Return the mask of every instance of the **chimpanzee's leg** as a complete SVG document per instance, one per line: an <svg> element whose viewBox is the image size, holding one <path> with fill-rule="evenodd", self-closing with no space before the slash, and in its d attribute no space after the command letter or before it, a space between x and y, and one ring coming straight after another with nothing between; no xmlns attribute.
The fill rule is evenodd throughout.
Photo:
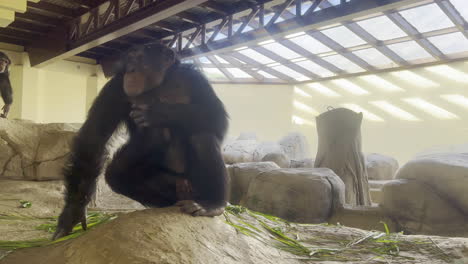
<svg viewBox="0 0 468 264"><path fill-rule="evenodd" d="M135 200L148 207L160 207L171 206L177 202L177 194L176 185L178 177L166 171L162 167L157 165L157 160L163 160L159 157L162 153L153 152L145 154L141 152L142 148L137 143L130 141L119 150L115 155L111 163L108 167L105 174L106 180L110 187L116 192Z"/></svg>

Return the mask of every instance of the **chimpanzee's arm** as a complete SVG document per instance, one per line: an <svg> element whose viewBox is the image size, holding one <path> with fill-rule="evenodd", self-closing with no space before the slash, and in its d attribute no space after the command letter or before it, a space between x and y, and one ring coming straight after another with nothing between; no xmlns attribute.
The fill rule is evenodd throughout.
<svg viewBox="0 0 468 264"><path fill-rule="evenodd" d="M106 84L94 102L89 112L86 120L74 140L69 161L69 166L65 168L64 173L66 191L65 202L65 206L60 216L56 234L53 236L56 238L66 235L70 232L74 225L80 222L85 225L83 217L85 217L85 209L95 189L96 179L100 172L102 167L102 160L105 150L105 145L119 124L123 120L127 117L130 110L130 106L126 96L123 91L122 82L122 76L118 75Z"/></svg>
<svg viewBox="0 0 468 264"><path fill-rule="evenodd" d="M0 90L1 96L5 104L8 105L12 104L13 100L13 96L12 98L13 93L11 85L9 78L8 73L0 73Z"/></svg>

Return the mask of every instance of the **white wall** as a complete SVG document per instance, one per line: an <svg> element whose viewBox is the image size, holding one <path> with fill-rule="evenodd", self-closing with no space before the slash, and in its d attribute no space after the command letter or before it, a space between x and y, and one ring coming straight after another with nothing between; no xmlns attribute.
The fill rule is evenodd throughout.
<svg viewBox="0 0 468 264"><path fill-rule="evenodd" d="M453 94L459 94L468 98L468 61L462 61L448 64L438 68L422 67L411 70L412 78L406 78L407 73L403 75L399 72L377 74L381 79L377 84L370 83L361 77L347 78L348 81L367 91L369 94L359 95L350 93L333 81L320 82L321 88L325 87L336 92L340 97L331 97L323 95L306 85L298 87L308 93L310 97L299 96L296 92L295 99L305 103L319 112L326 111L327 106L339 107L344 103L353 103L382 118L384 122L376 122L365 120L362 127L363 148L364 152L376 152L393 156L403 163L419 152L432 147L455 144L468 144L468 109L458 106L443 99L440 95ZM452 120L445 120L437 118L403 101L406 98L421 98L456 115L459 118ZM421 121L407 121L397 118L373 105L369 102L384 100L416 116ZM385 84L382 79L396 86L402 90L392 92L383 90L381 85ZM308 135L312 146L312 153L316 153L316 133L314 129L312 133ZM301 114L314 122L314 115L296 109L295 113ZM317 88L316 84L310 85ZM433 72L436 68L438 73Z"/></svg>
<svg viewBox="0 0 468 264"><path fill-rule="evenodd" d="M293 95L293 90L291 86L283 85L248 85L226 84L216 84L214 87L217 94L225 105L230 117L230 125L228 133L228 137L233 138L237 138L241 132L255 132L260 139L267 140L277 140L292 129L291 121L292 107L290 103Z"/></svg>

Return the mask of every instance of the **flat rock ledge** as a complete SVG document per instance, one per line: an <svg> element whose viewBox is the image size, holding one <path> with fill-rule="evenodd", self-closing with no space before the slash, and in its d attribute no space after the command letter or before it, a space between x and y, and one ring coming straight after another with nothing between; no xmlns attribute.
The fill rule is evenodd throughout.
<svg viewBox="0 0 468 264"><path fill-rule="evenodd" d="M315 259L307 259L278 249L260 238L243 234L227 223L228 219L235 219L235 214L228 213L229 217L222 216L211 218L197 217L181 214L178 208L148 209L120 215L117 219L94 228L77 238L46 247L24 249L15 251L0 260L0 264L86 264L167 264L232 264L236 263L249 264L295 264L311 262L316 263L344 263L329 260ZM450 263L468 263L468 239L418 236L402 236L396 239L403 241L413 241L408 247L405 242L400 245L400 257L392 259L391 255L386 255L383 261L370 250L363 250L368 244L365 238L372 232L340 226L288 224L278 221L278 228L310 249L313 256L323 254L313 248L328 249L339 248L338 254L344 254L353 259L350 263L448 263L443 260L444 256L450 257ZM240 219L253 224L256 218L251 214L243 212ZM418 247L431 247L429 252ZM261 226L255 225L260 233ZM266 232L267 236L272 237L272 233ZM421 241L429 243L423 244L416 244ZM272 223L264 219L267 224ZM353 248L354 251L345 252Z"/></svg>

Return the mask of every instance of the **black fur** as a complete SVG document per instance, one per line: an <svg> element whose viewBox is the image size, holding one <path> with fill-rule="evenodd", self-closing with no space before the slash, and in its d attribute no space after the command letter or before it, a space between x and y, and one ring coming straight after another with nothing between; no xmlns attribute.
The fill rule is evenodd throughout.
<svg viewBox="0 0 468 264"><path fill-rule="evenodd" d="M68 233L74 225L81 222L85 208L94 192L97 177L101 172L106 143L119 125L125 122L131 138L115 155L105 174L108 183L114 191L129 197L145 205L157 207L170 206L177 202L175 187L175 179L179 178L188 179L195 190L195 201L208 207L225 206L227 199L227 175L220 147L228 126L228 117L223 104L216 95L211 85L201 72L190 65L176 63L166 74L162 86L171 87L182 85L189 88L191 100L190 104L160 105L149 109L148 118L158 124L151 127L151 142L147 142L148 136L138 128L129 116L131 106L123 88L123 73L119 72L103 88L90 109L87 119L76 137L72 148L69 166L64 171L66 187L65 207L59 219L59 226L55 237L60 237ZM184 158L187 163L185 173L177 174L164 167L162 159L170 146L165 143L159 143L157 136L161 126L171 128L182 141L184 148Z"/></svg>
<svg viewBox="0 0 468 264"><path fill-rule="evenodd" d="M9 105L12 104L13 100L13 93L9 77L9 67L11 63L11 61L5 53L1 52L0 53L0 59L5 59L9 62L7 67L6 70L2 73L0 73L0 92L3 100L5 104Z"/></svg>

